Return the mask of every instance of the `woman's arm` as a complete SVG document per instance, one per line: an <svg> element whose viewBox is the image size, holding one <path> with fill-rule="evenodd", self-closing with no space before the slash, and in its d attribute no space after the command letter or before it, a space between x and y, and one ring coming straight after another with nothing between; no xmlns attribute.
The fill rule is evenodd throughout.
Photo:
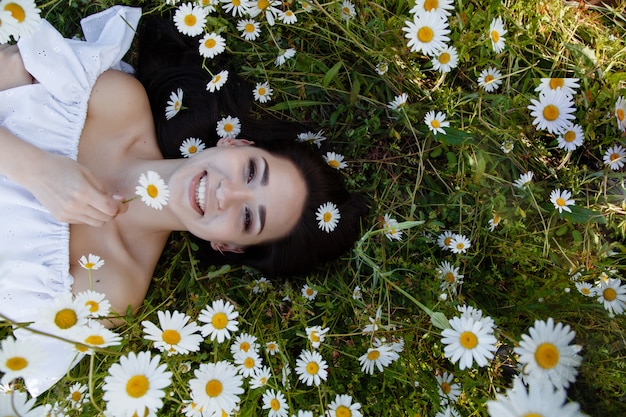
<svg viewBox="0 0 626 417"><path fill-rule="evenodd" d="M25 69L23 61L18 48L16 45L0 45L0 91L23 85L32 84L34 80L31 74Z"/></svg>

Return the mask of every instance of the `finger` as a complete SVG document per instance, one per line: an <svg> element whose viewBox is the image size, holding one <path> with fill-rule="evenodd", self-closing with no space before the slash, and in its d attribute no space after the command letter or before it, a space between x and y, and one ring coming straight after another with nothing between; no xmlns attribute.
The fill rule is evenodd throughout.
<svg viewBox="0 0 626 417"><path fill-rule="evenodd" d="M90 184L89 191L87 198L88 204L95 209L108 217L106 219L99 217L95 217L106 221L109 220L117 215L120 209L119 201L117 201L112 197L105 193L103 188L100 183L101 182L88 171L84 173L87 180Z"/></svg>

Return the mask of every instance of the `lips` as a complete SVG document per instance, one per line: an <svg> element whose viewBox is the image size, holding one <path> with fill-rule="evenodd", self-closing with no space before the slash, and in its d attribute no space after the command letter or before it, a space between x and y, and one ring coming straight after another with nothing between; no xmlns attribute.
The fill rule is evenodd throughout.
<svg viewBox="0 0 626 417"><path fill-rule="evenodd" d="M206 190L207 174L205 170L202 173L195 177L191 184L190 191L190 195L191 205L200 215L204 215L205 211L206 199Z"/></svg>

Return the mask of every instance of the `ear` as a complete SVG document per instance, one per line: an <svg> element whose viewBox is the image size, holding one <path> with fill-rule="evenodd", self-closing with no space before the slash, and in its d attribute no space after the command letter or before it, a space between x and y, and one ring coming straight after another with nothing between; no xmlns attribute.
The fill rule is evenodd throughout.
<svg viewBox="0 0 626 417"><path fill-rule="evenodd" d="M221 253L224 252L241 253L245 252L244 248L238 245L231 244L227 243L221 243L211 242L211 245L212 249Z"/></svg>
<svg viewBox="0 0 626 417"><path fill-rule="evenodd" d="M234 147L243 146L250 146L254 144L254 143L255 142L244 139L225 138L222 138L217 142L216 146L236 146Z"/></svg>

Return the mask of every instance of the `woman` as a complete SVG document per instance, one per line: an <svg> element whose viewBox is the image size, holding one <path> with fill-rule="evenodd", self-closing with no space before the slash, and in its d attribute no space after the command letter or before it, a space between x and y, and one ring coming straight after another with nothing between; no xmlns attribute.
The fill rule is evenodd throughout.
<svg viewBox="0 0 626 417"><path fill-rule="evenodd" d="M317 263L340 255L356 238L364 205L345 191L330 168L310 150L290 145L255 147L251 140L227 139L189 159L163 159L146 90L133 76L114 70L129 47L141 10L117 6L82 21L87 42L65 40L45 21L34 36L19 41L19 53L11 46L0 51L11 71L0 79L5 88L0 94L0 173L6 177L0 177L0 313L17 322L30 322L60 294L90 289L104 293L117 313L136 309L144 299L156 264L171 231L188 230L219 253L232 253L242 257L241 261L271 273L297 273L311 266L292 262L288 249ZM31 393L42 392L65 373L75 354L66 345L53 339L38 340L49 353L47 372L26 382ZM138 201L126 203L121 201L133 196L141 173L156 171L165 182L170 192L168 204L158 211ZM335 231L330 234L318 228L314 210L328 200L340 209L341 218ZM78 264L80 256L95 253L106 261L91 281L89 271ZM140 62L140 74L144 83L158 76ZM180 113L206 118L201 106ZM181 70L186 79L199 79ZM18 337L37 337L20 331Z"/></svg>

